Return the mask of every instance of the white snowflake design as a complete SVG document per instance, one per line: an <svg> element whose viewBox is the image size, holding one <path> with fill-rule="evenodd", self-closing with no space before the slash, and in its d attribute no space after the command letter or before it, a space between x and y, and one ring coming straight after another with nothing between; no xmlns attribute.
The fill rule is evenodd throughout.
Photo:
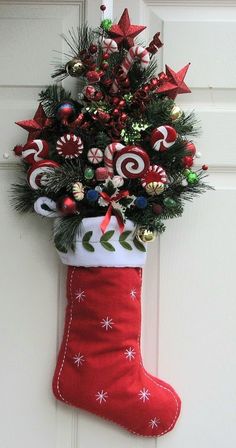
<svg viewBox="0 0 236 448"><path fill-rule="evenodd" d="M80 367L83 363L85 360L85 358L83 354L82 356L80 352L73 357L74 361L74 363L78 366L76 367Z"/></svg>
<svg viewBox="0 0 236 448"><path fill-rule="evenodd" d="M112 328L114 324L113 319L111 319L108 317L105 318L107 319L102 319L101 323L102 327L106 329L106 331L110 329L112 329Z"/></svg>
<svg viewBox="0 0 236 448"><path fill-rule="evenodd" d="M76 300L80 303L84 301L86 297L85 293L81 288L75 292L75 300Z"/></svg>
<svg viewBox="0 0 236 448"><path fill-rule="evenodd" d="M134 349L135 348L129 347L130 348L126 349L124 353L127 360L128 359L130 361L135 358L135 355L136 353Z"/></svg>
<svg viewBox="0 0 236 448"><path fill-rule="evenodd" d="M144 401L143 402L143 403L147 400L149 400L149 396L151 395L149 391L147 390L149 389L142 388L144 389L140 390L139 395L140 400Z"/></svg>
<svg viewBox="0 0 236 448"><path fill-rule="evenodd" d="M136 299L136 293L137 295L136 289L131 289L130 294L131 299L134 300Z"/></svg>
<svg viewBox="0 0 236 448"><path fill-rule="evenodd" d="M157 428L160 422L160 421L161 420L156 417L154 417L154 418L150 420L149 425L152 429Z"/></svg>
<svg viewBox="0 0 236 448"><path fill-rule="evenodd" d="M106 401L108 397L108 393L103 391L103 389L101 392L97 392L96 397L96 401L99 401L100 404L102 404L102 402L106 402Z"/></svg>

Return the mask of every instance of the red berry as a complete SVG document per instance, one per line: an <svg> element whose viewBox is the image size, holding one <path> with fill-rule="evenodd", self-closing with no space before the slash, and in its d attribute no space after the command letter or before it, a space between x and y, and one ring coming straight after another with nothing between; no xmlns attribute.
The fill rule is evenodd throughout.
<svg viewBox="0 0 236 448"><path fill-rule="evenodd" d="M92 83L94 82L98 82L100 80L100 76L98 72L94 71L88 71L86 75L87 80Z"/></svg>
<svg viewBox="0 0 236 448"><path fill-rule="evenodd" d="M105 80L101 80L102 84L106 87L108 87L112 84L112 80L110 79L103 79Z"/></svg>
<svg viewBox="0 0 236 448"><path fill-rule="evenodd" d="M126 105L126 101L124 100L120 100L118 104L119 109L120 108L124 108Z"/></svg>
<svg viewBox="0 0 236 448"><path fill-rule="evenodd" d="M101 68L106 71L109 67L109 66L108 62L104 61L101 63Z"/></svg>
<svg viewBox="0 0 236 448"><path fill-rule="evenodd" d="M15 146L13 150L16 156L20 156L22 155L22 151L23 147L20 145L16 145L18 146Z"/></svg>
<svg viewBox="0 0 236 448"><path fill-rule="evenodd" d="M190 156L186 156L184 157L183 157L182 161L184 166L187 167L191 167L193 164L193 158Z"/></svg>
<svg viewBox="0 0 236 448"><path fill-rule="evenodd" d="M104 60L108 60L110 56L109 53L103 53L103 56L102 56Z"/></svg>
<svg viewBox="0 0 236 448"><path fill-rule="evenodd" d="M120 100L118 97L114 97L112 101L114 105L118 105L118 104Z"/></svg>
<svg viewBox="0 0 236 448"><path fill-rule="evenodd" d="M209 167L208 166L208 165L204 164L202 167L202 170L206 171L206 169L207 171Z"/></svg>
<svg viewBox="0 0 236 448"><path fill-rule="evenodd" d="M150 88L149 85L145 85L143 88L144 93L145 92L149 92Z"/></svg>
<svg viewBox="0 0 236 448"><path fill-rule="evenodd" d="M123 122L127 120L128 117L126 113L124 112L123 111L120 117L120 120Z"/></svg>
<svg viewBox="0 0 236 448"><path fill-rule="evenodd" d="M89 47L89 51L91 54L95 54L97 52L98 48L96 44L91 44Z"/></svg>
<svg viewBox="0 0 236 448"><path fill-rule="evenodd" d="M104 96L102 92L99 92L95 93L95 101L99 101L103 99L103 95Z"/></svg>
<svg viewBox="0 0 236 448"><path fill-rule="evenodd" d="M101 11L105 11L106 10L106 6L105 5L101 5L100 8Z"/></svg>
<svg viewBox="0 0 236 448"><path fill-rule="evenodd" d="M129 78L125 78L122 82L122 86L125 87L129 87L130 85L130 83Z"/></svg>
<svg viewBox="0 0 236 448"><path fill-rule="evenodd" d="M157 215L160 215L162 213L163 209L161 205L159 204L153 204L152 207L153 213Z"/></svg>
<svg viewBox="0 0 236 448"><path fill-rule="evenodd" d="M119 109L115 108L113 111L113 113L112 113L114 117L116 117L120 115L120 113Z"/></svg>

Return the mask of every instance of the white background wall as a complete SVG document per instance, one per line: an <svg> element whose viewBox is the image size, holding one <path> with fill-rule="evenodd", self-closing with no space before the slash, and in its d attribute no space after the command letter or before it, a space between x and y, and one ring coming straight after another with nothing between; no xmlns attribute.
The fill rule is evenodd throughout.
<svg viewBox="0 0 236 448"><path fill-rule="evenodd" d="M186 110L195 110L202 123L202 135L197 142L198 148L204 155L204 161L210 165L210 182L217 189L187 205L183 218L170 222L166 232L159 241L151 246L145 273L143 324L143 350L145 365L152 372L173 384L182 397L183 407L181 418L173 432L158 440L139 439L106 422L56 402L51 393L51 380L63 327L64 311L64 271L57 259L50 240L50 225L45 221L41 222L37 217L19 216L10 208L7 193L17 174L17 168L10 150L17 143L24 143L27 133L14 125L14 121L31 118L35 112L38 91L50 82L51 63L54 56L52 49L62 50L62 42L58 35L71 27L83 22L86 15L92 26L98 23L100 1L95 0L81 1L0 1L0 138L1 232L0 239L2 267L0 271L1 299L0 325L1 337L1 365L0 448L124 448L174 448L232 448L236 446L235 425L236 406L235 305L236 151L235 140L236 106L236 1L168 1L116 0L114 8L114 17L119 18L125 6L129 7L133 23L148 24L147 38L160 29L165 45L160 55L160 71L165 63L177 70L188 62L193 62L186 80L193 94L179 96L177 102ZM10 153L8 160L3 158L4 153Z"/></svg>

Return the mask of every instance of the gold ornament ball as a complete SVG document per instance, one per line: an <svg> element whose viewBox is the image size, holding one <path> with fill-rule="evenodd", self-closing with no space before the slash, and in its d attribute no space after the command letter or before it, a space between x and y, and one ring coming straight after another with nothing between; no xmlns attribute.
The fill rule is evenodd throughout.
<svg viewBox="0 0 236 448"><path fill-rule="evenodd" d="M151 196L159 195L164 192L165 187L163 183L161 182L157 182L153 181L153 182L148 183L145 188L146 192Z"/></svg>
<svg viewBox="0 0 236 448"><path fill-rule="evenodd" d="M171 117L172 121L176 121L177 120L182 116L183 112L180 108L180 107L176 105L172 108L171 113Z"/></svg>
<svg viewBox="0 0 236 448"><path fill-rule="evenodd" d="M84 196L84 188L81 182L76 182L73 186L73 195L76 201L80 201L83 200Z"/></svg>
<svg viewBox="0 0 236 448"><path fill-rule="evenodd" d="M136 235L137 240L143 243L153 242L155 239L157 235L156 232L152 231L142 227L141 227L137 230Z"/></svg>
<svg viewBox="0 0 236 448"><path fill-rule="evenodd" d="M72 60L67 63L65 67L66 71L70 76L74 77L81 76L83 73L85 68L83 62L78 58L73 58Z"/></svg>

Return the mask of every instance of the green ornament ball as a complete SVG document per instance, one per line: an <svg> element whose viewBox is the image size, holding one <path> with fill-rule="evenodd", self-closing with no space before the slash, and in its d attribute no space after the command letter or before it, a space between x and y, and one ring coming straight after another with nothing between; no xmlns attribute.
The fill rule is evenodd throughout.
<svg viewBox="0 0 236 448"><path fill-rule="evenodd" d="M103 21L102 19L101 25L100 25L103 30L107 32L109 31L111 27L113 22L112 21L111 19L104 19Z"/></svg>
<svg viewBox="0 0 236 448"><path fill-rule="evenodd" d="M174 208L176 205L176 201L173 199L169 197L165 198L163 202L166 207L169 208Z"/></svg>
<svg viewBox="0 0 236 448"><path fill-rule="evenodd" d="M193 185L197 183L199 179L197 174L193 172L190 172L187 177L187 182L191 185Z"/></svg>
<svg viewBox="0 0 236 448"><path fill-rule="evenodd" d="M93 179L94 175L94 170L92 168L88 167L87 167L84 172L84 176L86 180L89 180Z"/></svg>
<svg viewBox="0 0 236 448"><path fill-rule="evenodd" d="M191 170L189 169L185 169L183 173L186 178L191 172Z"/></svg>

